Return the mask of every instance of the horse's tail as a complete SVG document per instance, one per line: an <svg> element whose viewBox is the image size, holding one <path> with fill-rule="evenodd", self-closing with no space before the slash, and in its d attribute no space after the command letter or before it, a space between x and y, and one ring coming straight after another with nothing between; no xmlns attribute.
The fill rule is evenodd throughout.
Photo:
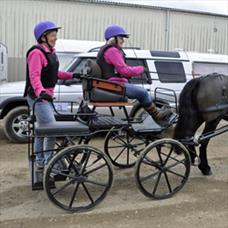
<svg viewBox="0 0 228 228"><path fill-rule="evenodd" d="M180 95L179 102L179 115L178 122L175 128L174 134L174 138L177 139L185 138L186 136L190 136L189 134L193 133L191 131L190 133L191 126L190 126L193 122L193 118L194 118L199 115L198 114L198 107L196 99L198 85L199 87L200 79L198 78L190 81L185 85Z"/></svg>

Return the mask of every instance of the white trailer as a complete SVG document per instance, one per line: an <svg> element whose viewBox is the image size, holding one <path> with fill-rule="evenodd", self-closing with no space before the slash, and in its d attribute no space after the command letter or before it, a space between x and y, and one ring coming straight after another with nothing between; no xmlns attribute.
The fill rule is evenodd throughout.
<svg viewBox="0 0 228 228"><path fill-rule="evenodd" d="M0 42L0 84L7 81L8 80L7 75L7 71L8 63L7 65L8 60L8 56L7 47L3 44Z"/></svg>

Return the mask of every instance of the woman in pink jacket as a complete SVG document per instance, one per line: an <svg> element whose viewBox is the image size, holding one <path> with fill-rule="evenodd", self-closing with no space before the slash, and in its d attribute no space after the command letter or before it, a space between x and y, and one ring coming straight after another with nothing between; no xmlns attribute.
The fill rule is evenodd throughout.
<svg viewBox="0 0 228 228"><path fill-rule="evenodd" d="M54 88L56 84L58 79L64 79L62 80L71 79L74 75L71 73L63 72L58 70L59 66L59 62L57 56L56 56L54 47L57 39L57 31L61 28L57 26L52 22L48 21L44 21L36 25L34 30L34 34L37 41L37 45L35 45L29 49L26 55L27 65L26 85L25 90L24 96L26 96L30 108L32 108L34 101L37 97L41 97L42 101L36 103L35 108L35 112L36 120L38 124L46 124L55 122L54 112L50 103L54 92ZM51 158L55 143L55 138L51 137L45 138L35 138L35 142L34 147L36 155L36 166L39 168L43 168L48 162Z"/></svg>
<svg viewBox="0 0 228 228"><path fill-rule="evenodd" d="M126 92L126 96L131 99L137 99L147 112L152 116L154 120L163 125L165 119L171 114L169 109L162 110L158 110L153 102L152 98L146 90L142 87L136 86L129 83L128 79L133 76L138 76L144 73L145 70L143 66L128 66L125 62L125 55L122 49L125 39L129 37L129 34L121 27L117 25L112 25L107 27L104 34L106 43L100 50L97 56L97 62L101 69L103 78L109 80L125 84Z"/></svg>

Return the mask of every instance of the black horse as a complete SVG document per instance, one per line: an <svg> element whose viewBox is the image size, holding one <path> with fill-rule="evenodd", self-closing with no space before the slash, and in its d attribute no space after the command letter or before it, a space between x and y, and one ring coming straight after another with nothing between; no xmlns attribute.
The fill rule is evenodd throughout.
<svg viewBox="0 0 228 228"><path fill-rule="evenodd" d="M182 91L180 95L179 106L179 118L176 126L174 132L174 139L185 139L193 136L201 124L205 122L205 127L202 134L215 130L217 126L222 119L228 120L228 76L215 73L193 79L186 84ZM208 164L207 157L207 147L209 142L209 138L201 143L199 150L200 150L199 159L200 157L200 163L198 166L201 171L204 175L211 175L211 169ZM192 162L194 163L196 155L196 151L194 146L188 146Z"/></svg>

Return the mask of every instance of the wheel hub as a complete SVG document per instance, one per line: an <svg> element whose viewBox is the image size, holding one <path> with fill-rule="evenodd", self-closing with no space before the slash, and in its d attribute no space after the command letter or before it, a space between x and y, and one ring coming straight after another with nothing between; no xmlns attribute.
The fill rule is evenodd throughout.
<svg viewBox="0 0 228 228"><path fill-rule="evenodd" d="M28 121L23 121L25 120L19 122L19 128L24 131L28 129Z"/></svg>

